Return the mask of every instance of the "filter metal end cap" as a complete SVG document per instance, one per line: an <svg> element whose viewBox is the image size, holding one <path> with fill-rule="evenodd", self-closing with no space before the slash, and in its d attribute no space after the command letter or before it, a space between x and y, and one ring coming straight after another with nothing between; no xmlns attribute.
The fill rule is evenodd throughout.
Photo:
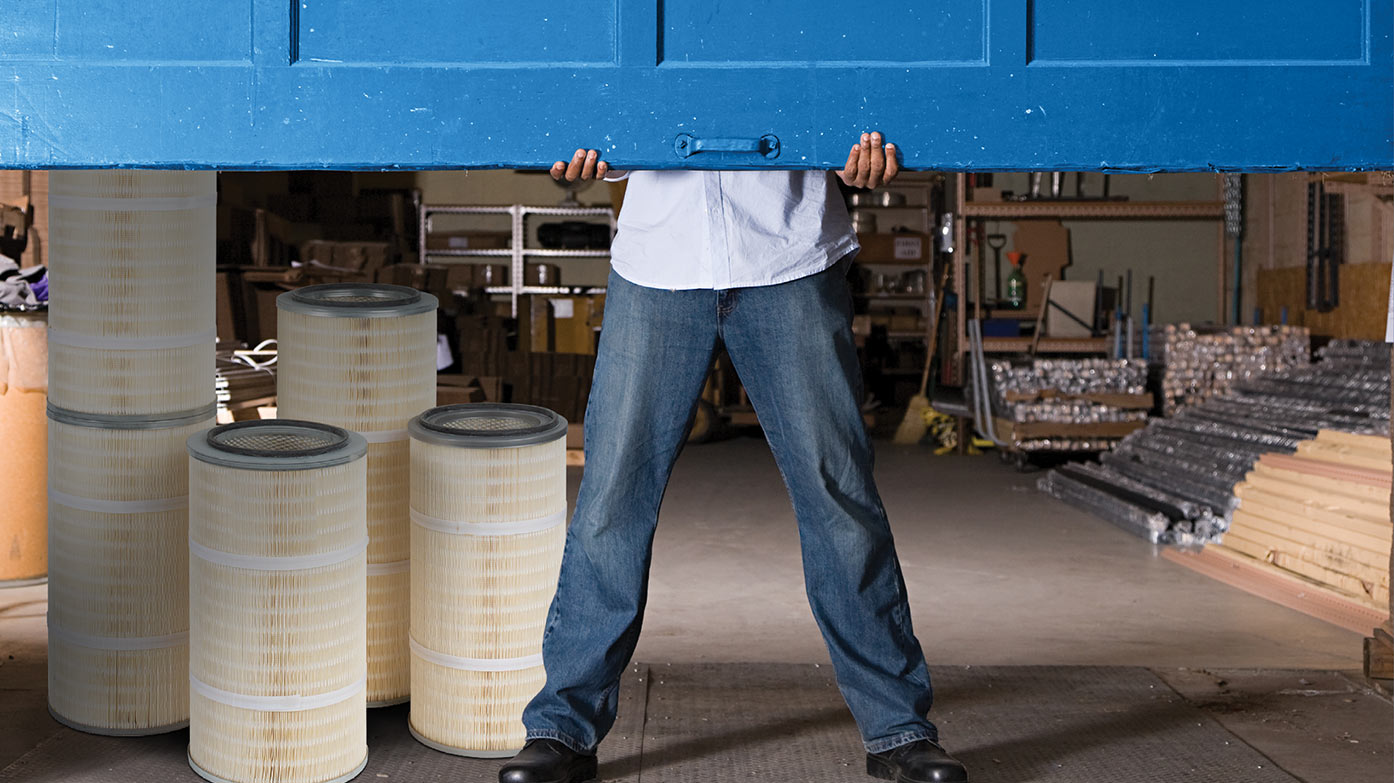
<svg viewBox="0 0 1394 783"><path fill-rule="evenodd" d="M566 419L553 411L539 406L499 403L468 403L435 407L410 420L408 430L411 438L438 445L471 448L510 448L541 444L565 437L568 427Z"/></svg>

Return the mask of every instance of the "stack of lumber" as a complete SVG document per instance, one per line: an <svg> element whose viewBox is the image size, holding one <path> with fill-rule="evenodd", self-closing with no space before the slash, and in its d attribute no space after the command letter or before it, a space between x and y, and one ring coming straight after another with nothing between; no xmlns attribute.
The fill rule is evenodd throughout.
<svg viewBox="0 0 1394 783"><path fill-rule="evenodd" d="M1390 502L1391 480L1391 449L1388 437L1321 431L1315 438L1298 444L1295 454L1264 454L1233 492L1239 503L1220 545L1226 550L1259 561L1270 567L1375 609L1389 609L1391 529Z"/></svg>

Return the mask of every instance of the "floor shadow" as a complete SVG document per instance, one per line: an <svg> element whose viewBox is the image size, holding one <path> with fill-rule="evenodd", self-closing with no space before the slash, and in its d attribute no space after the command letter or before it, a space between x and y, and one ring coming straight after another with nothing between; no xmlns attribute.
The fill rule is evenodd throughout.
<svg viewBox="0 0 1394 783"><path fill-rule="evenodd" d="M697 760L717 752L728 754L745 746L754 746L771 741L792 738L809 731L820 731L844 723L856 737L855 725L845 707L829 707L796 718L754 726L742 725L712 734L705 734L662 748L662 762L656 762L652 748L605 762L601 767L602 779L624 778Z"/></svg>

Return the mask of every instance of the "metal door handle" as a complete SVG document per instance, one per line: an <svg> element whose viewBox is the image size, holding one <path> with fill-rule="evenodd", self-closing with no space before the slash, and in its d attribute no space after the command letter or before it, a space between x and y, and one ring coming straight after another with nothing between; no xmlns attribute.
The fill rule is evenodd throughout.
<svg viewBox="0 0 1394 783"><path fill-rule="evenodd" d="M770 160L778 157L780 150L780 141L774 134L767 134L756 139L744 138L697 138L684 132L675 138L674 147L676 154L681 158L687 158L700 152L756 153Z"/></svg>

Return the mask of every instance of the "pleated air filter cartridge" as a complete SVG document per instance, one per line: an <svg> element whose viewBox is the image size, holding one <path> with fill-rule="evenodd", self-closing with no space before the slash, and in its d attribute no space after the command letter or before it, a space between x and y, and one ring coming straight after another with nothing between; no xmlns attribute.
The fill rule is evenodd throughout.
<svg viewBox="0 0 1394 783"><path fill-rule="evenodd" d="M322 422L356 431L367 440L368 524L368 706L382 706L403 702L410 694L409 617L410 556L408 420L436 404L436 297L402 286L347 283L311 286L278 296L278 416Z"/></svg>
<svg viewBox="0 0 1394 783"><path fill-rule="evenodd" d="M555 592L566 531L565 419L548 410L524 405L472 404L437 407L411 421L411 601L412 701L409 726L414 736L426 745L453 754L480 757L502 757L514 754L524 744L523 708L545 683L540 645L549 606Z"/></svg>
<svg viewBox="0 0 1394 783"><path fill-rule="evenodd" d="M116 415L148 415L196 409L212 401L215 333L215 172L98 171L54 171L50 178L51 270L49 399L64 410Z"/></svg>
<svg viewBox="0 0 1394 783"><path fill-rule="evenodd" d="M317 783L346 780L358 774L367 762L366 731L366 441L357 434L330 425L288 420L266 420L224 425L189 439L190 663L190 764L200 776L221 783Z"/></svg>
<svg viewBox="0 0 1394 783"><path fill-rule="evenodd" d="M104 417L48 408L49 707L57 720L82 731L115 735L153 734L182 728L188 722L188 473L185 441L213 425L215 408L211 405L177 418Z"/></svg>

